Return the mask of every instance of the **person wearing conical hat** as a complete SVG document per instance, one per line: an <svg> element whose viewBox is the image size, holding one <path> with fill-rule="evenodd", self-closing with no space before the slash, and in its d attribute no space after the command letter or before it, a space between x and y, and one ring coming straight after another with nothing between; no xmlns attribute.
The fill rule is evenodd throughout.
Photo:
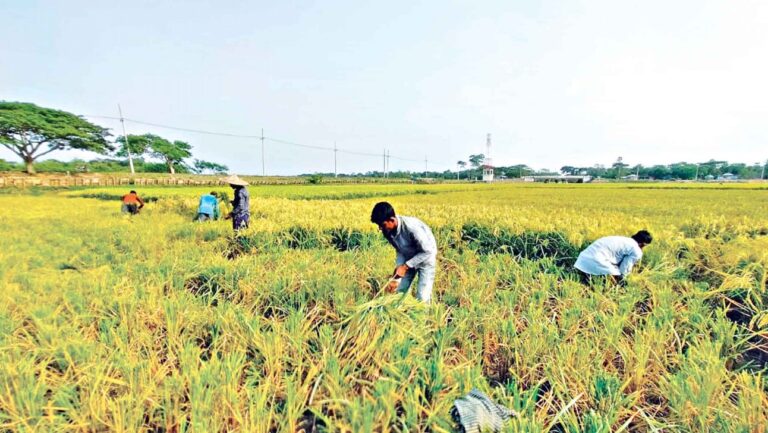
<svg viewBox="0 0 768 433"><path fill-rule="evenodd" d="M249 184L235 175L231 175L222 179L222 182L229 184L234 191L234 200L231 201L233 208L231 212L224 219L232 219L233 223L233 229L236 231L242 229L248 228L250 215L249 206L249 193L245 187Z"/></svg>

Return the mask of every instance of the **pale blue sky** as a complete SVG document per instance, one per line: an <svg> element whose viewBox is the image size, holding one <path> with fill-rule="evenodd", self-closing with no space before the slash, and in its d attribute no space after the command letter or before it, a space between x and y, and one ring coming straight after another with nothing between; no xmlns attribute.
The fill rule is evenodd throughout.
<svg viewBox="0 0 768 433"><path fill-rule="evenodd" d="M456 160L484 151L485 133L493 133L493 157L497 164L527 163L535 168L612 163L620 155L630 164L723 159L753 163L768 156L768 2L761 0L618 1L614 0L518 1L261 2L257 1L57 1L7 0L0 2L0 99L33 102L82 114L116 115L119 101L127 117L183 127L249 134L265 129L265 135L296 142L378 153L387 147L392 154L422 160L429 154L430 168L454 168ZM154 132L173 139L189 140L199 158L226 163L237 173L261 173L260 146L255 140L211 137L128 124L129 133ZM267 143L267 174L289 174L333 170L333 153ZM381 169L381 158L339 155L340 172ZM392 160L391 169L423 170L424 164ZM110 120L93 119L118 134L120 125ZM11 153L0 149L0 158L14 159ZM65 158L83 155L70 152L53 156Z"/></svg>

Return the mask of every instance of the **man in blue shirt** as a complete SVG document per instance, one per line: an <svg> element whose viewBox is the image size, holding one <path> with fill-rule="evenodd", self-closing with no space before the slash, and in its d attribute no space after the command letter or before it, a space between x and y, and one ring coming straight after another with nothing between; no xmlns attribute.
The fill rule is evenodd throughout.
<svg viewBox="0 0 768 433"><path fill-rule="evenodd" d="M371 215L371 221L378 225L384 236L397 252L392 289L397 283L397 290L402 293L408 292L414 279L418 274L418 282L416 292L416 298L428 304L431 299L435 273L437 250L436 241L430 228L418 218L406 216L397 216L392 206L386 202L380 202L375 205Z"/></svg>
<svg viewBox="0 0 768 433"><path fill-rule="evenodd" d="M200 199L196 218L194 219L197 221L218 220L220 216L218 196L217 192L211 192L211 193L202 195Z"/></svg>

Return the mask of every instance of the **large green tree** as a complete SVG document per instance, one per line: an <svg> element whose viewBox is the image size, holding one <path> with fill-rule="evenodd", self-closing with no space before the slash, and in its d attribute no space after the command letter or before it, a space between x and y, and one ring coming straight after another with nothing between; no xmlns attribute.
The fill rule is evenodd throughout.
<svg viewBox="0 0 768 433"><path fill-rule="evenodd" d="M155 157L163 160L168 167L171 174L175 174L175 170L174 166L178 164L183 164L183 160L192 156L191 151L191 145L185 142L177 140L171 141L163 139L153 141L150 145L150 154Z"/></svg>
<svg viewBox="0 0 768 433"><path fill-rule="evenodd" d="M127 138L130 148L131 153L137 157L147 153L151 156L162 160L168 168L169 173L175 174L177 166L184 163L184 159L192 156L191 151L192 146L185 142L176 140L172 141L153 134L133 135L129 134ZM126 139L120 136L116 141L121 144L116 156L127 156Z"/></svg>
<svg viewBox="0 0 768 433"><path fill-rule="evenodd" d="M78 149L91 151L103 154L113 149L106 139L109 134L107 129L91 123L79 116L64 111L41 107L31 103L10 102L0 101L0 143L22 159L26 167L26 173L35 174L34 162L42 156L58 150Z"/></svg>
<svg viewBox="0 0 768 433"><path fill-rule="evenodd" d="M148 150L152 135L150 134L146 134L144 135L128 135L128 142L130 146L126 146L126 137L120 136L115 140L119 145L118 149L115 155L119 157L129 157L128 149L130 149L130 154L135 157L142 157Z"/></svg>
<svg viewBox="0 0 768 433"><path fill-rule="evenodd" d="M485 159L485 155L483 154L472 154L474 155L470 155L468 159L472 167L476 169L480 167L483 163Z"/></svg>

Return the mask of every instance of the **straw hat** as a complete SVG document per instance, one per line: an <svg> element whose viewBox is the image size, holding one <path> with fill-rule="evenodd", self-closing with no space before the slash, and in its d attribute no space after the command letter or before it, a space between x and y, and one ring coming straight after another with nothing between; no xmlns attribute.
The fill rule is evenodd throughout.
<svg viewBox="0 0 768 433"><path fill-rule="evenodd" d="M241 179L236 175L230 175L226 177L221 179L220 178L221 182L226 183L231 185L242 186L247 186L248 184L247 182Z"/></svg>

